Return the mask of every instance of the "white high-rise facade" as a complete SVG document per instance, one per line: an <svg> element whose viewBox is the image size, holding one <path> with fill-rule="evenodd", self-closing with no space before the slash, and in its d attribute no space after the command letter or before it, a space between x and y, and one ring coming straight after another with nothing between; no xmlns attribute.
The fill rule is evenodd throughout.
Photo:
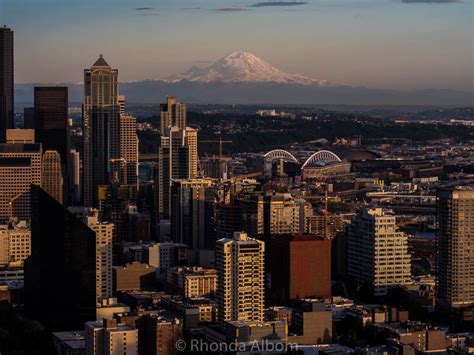
<svg viewBox="0 0 474 355"><path fill-rule="evenodd" d="M245 233L235 232L232 239L226 238L221 239L216 242L216 250L217 290L216 294L218 303L218 320L221 324L227 321L264 321L264 282L265 278L264 271L264 257L265 249L264 242L256 239L251 238Z"/></svg>
<svg viewBox="0 0 474 355"><path fill-rule="evenodd" d="M348 264L348 276L362 283L371 283L374 287L374 295L379 296L385 295L390 287L411 283L411 259L408 249L407 236L398 230L395 216L380 208L374 209L362 209L349 226L347 238Z"/></svg>

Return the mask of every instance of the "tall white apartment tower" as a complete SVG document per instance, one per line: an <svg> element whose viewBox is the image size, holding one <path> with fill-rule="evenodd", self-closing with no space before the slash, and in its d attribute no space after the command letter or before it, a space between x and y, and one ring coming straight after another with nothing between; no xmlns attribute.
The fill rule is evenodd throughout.
<svg viewBox="0 0 474 355"><path fill-rule="evenodd" d="M362 209L348 228L348 276L362 283L371 283L374 287L374 295L379 296L385 295L391 286L409 284L411 280L411 259L408 250L407 236L398 230L395 216L380 208L374 209Z"/></svg>
<svg viewBox="0 0 474 355"><path fill-rule="evenodd" d="M256 239L251 238L245 233L235 232L233 238L224 238L217 241L216 246L217 290L216 294L218 303L218 320L221 324L227 321L264 321L264 255L265 249L264 242Z"/></svg>

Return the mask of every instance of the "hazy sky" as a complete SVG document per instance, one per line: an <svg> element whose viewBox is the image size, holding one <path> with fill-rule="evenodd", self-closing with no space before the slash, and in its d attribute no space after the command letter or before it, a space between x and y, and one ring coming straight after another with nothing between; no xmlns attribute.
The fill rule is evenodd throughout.
<svg viewBox="0 0 474 355"><path fill-rule="evenodd" d="M474 30L473 26L474 0L307 0L307 4L288 6L255 6L260 0L0 0L0 23L9 25L15 32L16 82L81 82L83 69L90 66L101 52L112 67L118 68L120 80L137 80L158 78L187 70L192 65L203 66L235 50L250 51L283 70L337 83L399 89L426 88L447 88L473 91L474 71Z"/></svg>

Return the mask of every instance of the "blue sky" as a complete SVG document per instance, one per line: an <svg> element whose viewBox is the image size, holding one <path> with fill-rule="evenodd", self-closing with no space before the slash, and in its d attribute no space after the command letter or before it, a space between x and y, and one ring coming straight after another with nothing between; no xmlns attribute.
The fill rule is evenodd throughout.
<svg viewBox="0 0 474 355"><path fill-rule="evenodd" d="M192 65L202 66L236 50L250 51L285 71L301 74L338 83L395 89L442 88L473 90L474 56L473 0L307 0L306 4L290 6L254 6L259 0L0 0L0 23L8 25L15 30L16 82L79 82L82 77L82 70L91 65L100 53L119 71L120 80L137 80L158 78L187 70Z"/></svg>

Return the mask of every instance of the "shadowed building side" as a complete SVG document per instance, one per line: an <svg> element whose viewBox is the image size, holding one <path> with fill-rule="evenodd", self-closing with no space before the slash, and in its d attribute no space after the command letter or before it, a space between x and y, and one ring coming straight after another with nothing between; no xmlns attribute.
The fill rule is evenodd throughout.
<svg viewBox="0 0 474 355"><path fill-rule="evenodd" d="M86 321L96 318L96 266L95 255L96 241L95 233L53 198L38 186L33 185L31 189L31 214L32 254L25 262L25 311L28 317L39 321L50 330L55 331L81 329Z"/></svg>

